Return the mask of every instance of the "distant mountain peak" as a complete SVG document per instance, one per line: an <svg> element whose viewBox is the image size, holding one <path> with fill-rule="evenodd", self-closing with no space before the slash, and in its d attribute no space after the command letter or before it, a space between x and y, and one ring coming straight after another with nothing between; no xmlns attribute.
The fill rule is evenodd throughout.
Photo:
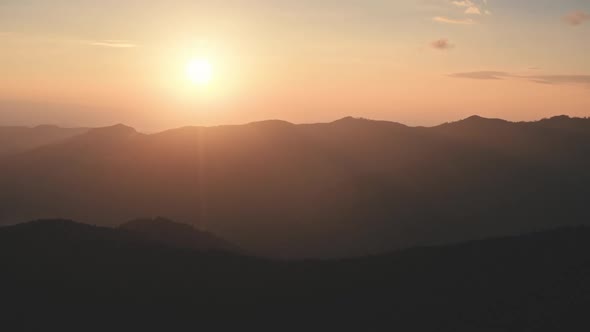
<svg viewBox="0 0 590 332"><path fill-rule="evenodd" d="M502 119L492 118L487 118L477 115L473 115L461 121L458 122L487 122L504 123L508 123L508 121Z"/></svg>
<svg viewBox="0 0 590 332"><path fill-rule="evenodd" d="M82 223L67 219L61 219L58 218L54 219L40 219L18 224L11 226L12 229L19 230L32 230L41 234L47 235L52 234L59 234L64 235L85 232L99 230L109 230L108 228L104 228Z"/></svg>
<svg viewBox="0 0 590 332"><path fill-rule="evenodd" d="M342 118L332 122L334 123L350 123L369 122L373 122L374 120L369 119L361 117L357 117L349 116Z"/></svg>
<svg viewBox="0 0 590 332"><path fill-rule="evenodd" d="M254 122L247 124L251 126L274 127L279 127L294 126L294 124L287 121L282 120L278 120L274 119L276 120L267 120Z"/></svg>
<svg viewBox="0 0 590 332"><path fill-rule="evenodd" d="M554 121L567 120L571 120L572 118L570 116L566 115L557 115L559 116L554 116L548 119L544 119L547 120Z"/></svg>
<svg viewBox="0 0 590 332"><path fill-rule="evenodd" d="M380 128L385 128L389 129L396 128L407 128L407 126L403 124L396 122L377 120L360 117L346 116L329 124L340 126L347 128L347 127L352 129L357 128L374 128L376 125Z"/></svg>
<svg viewBox="0 0 590 332"><path fill-rule="evenodd" d="M95 128L89 130L85 136L87 137L100 138L100 139L109 138L115 139L131 137L139 134L134 128L127 126L123 124L117 124L112 126Z"/></svg>
<svg viewBox="0 0 590 332"><path fill-rule="evenodd" d="M440 128L444 128L449 127L447 128L462 127L491 127L495 128L495 126L508 124L511 122L501 119L491 118L487 118L477 115L473 115L464 119L454 122L448 122L437 127Z"/></svg>
<svg viewBox="0 0 590 332"><path fill-rule="evenodd" d="M488 119L478 115L473 115L464 119L463 121L483 121Z"/></svg>
<svg viewBox="0 0 590 332"><path fill-rule="evenodd" d="M113 132L132 133L136 133L137 131L133 128L124 124L115 124L115 125L103 127L95 128L91 130L96 131Z"/></svg>
<svg viewBox="0 0 590 332"><path fill-rule="evenodd" d="M549 128L565 130L579 130L583 131L587 130L588 124L590 123L590 119L582 118L571 117L566 115L561 115L557 116L554 116L550 118L546 118L541 120L535 123L545 128Z"/></svg>

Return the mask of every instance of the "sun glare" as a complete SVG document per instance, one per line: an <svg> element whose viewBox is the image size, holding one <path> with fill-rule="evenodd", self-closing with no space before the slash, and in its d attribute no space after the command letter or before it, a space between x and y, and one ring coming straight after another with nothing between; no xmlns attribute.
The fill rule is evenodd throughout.
<svg viewBox="0 0 590 332"><path fill-rule="evenodd" d="M192 83L200 85L208 85L213 78L213 67L210 61L206 59L200 58L202 59L194 59L189 62L186 67L186 76Z"/></svg>

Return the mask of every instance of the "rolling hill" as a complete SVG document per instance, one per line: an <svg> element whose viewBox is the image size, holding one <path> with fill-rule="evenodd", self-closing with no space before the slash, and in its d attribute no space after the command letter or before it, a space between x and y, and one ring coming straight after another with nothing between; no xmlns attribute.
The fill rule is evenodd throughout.
<svg viewBox="0 0 590 332"><path fill-rule="evenodd" d="M34 330L87 331L160 330L178 331L198 329L217 331L254 328L260 331L336 330L341 331L389 331L397 329L405 331L583 331L588 329L586 310L590 301L590 230L586 227L565 228L519 236L498 238L444 246L418 248L364 258L328 261L275 261L176 247L145 240L124 230L95 227L72 222L55 220L35 222L0 228L0 258L2 262L2 327L11 330Z"/></svg>

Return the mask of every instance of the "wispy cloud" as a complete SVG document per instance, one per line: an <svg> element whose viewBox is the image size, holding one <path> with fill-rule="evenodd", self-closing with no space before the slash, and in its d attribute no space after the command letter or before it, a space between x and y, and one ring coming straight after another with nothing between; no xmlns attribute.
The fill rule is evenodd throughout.
<svg viewBox="0 0 590 332"><path fill-rule="evenodd" d="M135 43L127 40L86 40L82 41L82 43L87 45L100 47L117 48L134 48L139 46Z"/></svg>
<svg viewBox="0 0 590 332"><path fill-rule="evenodd" d="M433 22L434 21L439 23L448 24L471 25L476 23L475 22L474 20L469 18L459 19L455 19L442 16L437 16L433 18Z"/></svg>
<svg viewBox="0 0 590 332"><path fill-rule="evenodd" d="M450 75L452 77L459 78L463 78L483 80L499 80L513 76L507 72L495 71L478 71L474 72L455 73Z"/></svg>
<svg viewBox="0 0 590 332"><path fill-rule="evenodd" d="M476 16L489 15L493 14L489 9L487 0L446 0L447 6L455 7L457 9L461 10L464 17L458 17L438 16L433 17L432 20L439 23L450 24L466 25L470 25L479 23L470 17Z"/></svg>
<svg viewBox="0 0 590 332"><path fill-rule="evenodd" d="M478 5L476 5L473 1L467 0L463 0L465 1L452 1L451 3L456 6L461 8L465 8L465 14L477 15L481 15L482 14L481 10Z"/></svg>
<svg viewBox="0 0 590 332"><path fill-rule="evenodd" d="M17 36L39 42L64 43L75 44L89 46L109 48L135 48L141 46L135 42L130 40L118 39L81 39L69 38L64 36L51 38L26 34L23 34L11 31L0 31L0 37L13 36Z"/></svg>
<svg viewBox="0 0 590 332"><path fill-rule="evenodd" d="M438 50L448 50L454 48L454 46L448 39L444 38L442 39L436 40L430 43L431 47Z"/></svg>
<svg viewBox="0 0 590 332"><path fill-rule="evenodd" d="M477 15L482 15L481 10L479 8L475 7L468 7L465 12L466 14Z"/></svg>
<svg viewBox="0 0 590 332"><path fill-rule="evenodd" d="M590 75L572 75L568 74L548 75L522 75L499 71L477 71L473 72L454 73L448 76L467 79L488 80L499 80L512 78L517 79L522 79L541 84L549 84L553 85L566 84L577 84L590 85Z"/></svg>
<svg viewBox="0 0 590 332"><path fill-rule="evenodd" d="M590 75L536 75L532 76L525 77L532 80L538 83L551 84L586 84L590 85Z"/></svg>
<svg viewBox="0 0 590 332"><path fill-rule="evenodd" d="M575 11L570 13L563 18L565 22L573 26L578 26L586 22L586 21L590 20L590 14L587 13L583 11Z"/></svg>

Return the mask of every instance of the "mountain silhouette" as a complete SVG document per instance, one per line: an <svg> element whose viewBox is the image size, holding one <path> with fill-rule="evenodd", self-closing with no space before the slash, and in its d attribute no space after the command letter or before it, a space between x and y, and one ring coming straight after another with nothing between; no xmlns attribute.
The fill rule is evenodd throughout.
<svg viewBox="0 0 590 332"><path fill-rule="evenodd" d="M153 219L138 219L130 221L119 226L119 229L132 232L141 235L142 237L154 242L169 245L174 247L192 249L203 251L215 251L240 252L237 247L210 233L199 231L192 227L186 224L178 223L162 217L158 217Z"/></svg>
<svg viewBox="0 0 590 332"><path fill-rule="evenodd" d="M122 124L118 124L112 126L99 128L95 128L88 130L85 134L77 139L84 139L88 140L93 139L120 139L129 137L134 136L140 134L133 128Z"/></svg>
<svg viewBox="0 0 590 332"><path fill-rule="evenodd" d="M59 251L64 255L69 256L74 251L89 248L93 250L124 250L132 248L136 250L154 247L167 247L202 252L237 252L237 248L212 234L199 231L189 226L171 221L164 218L139 219L124 224L117 228L101 227L84 224L69 220L57 219L38 220L7 227L0 228L0 237L8 245L20 246L19 252L46 250Z"/></svg>
<svg viewBox="0 0 590 332"><path fill-rule="evenodd" d="M590 230L586 227L568 227L549 231L442 246L418 248L363 258L326 261L273 261L173 247L159 242L147 241L125 230L96 227L61 220L28 223L0 228L0 256L3 272L0 276L3 306L3 327L10 330L78 330L86 323L89 330L185 330L189 329L226 330L255 327L262 331L275 331L278 325L285 331L300 331L308 327L346 331L389 331L397 329L408 331L584 331L589 327L586 311L590 298Z"/></svg>
<svg viewBox="0 0 590 332"><path fill-rule="evenodd" d="M534 122L513 122L475 117L434 127L410 127L391 122L346 118L330 123L296 125L281 121L269 121L233 126L179 128L152 134L143 134L124 126L101 128L4 158L0 164L0 224L11 224L24 220L60 217L113 227L141 215L163 215L175 220L197 221L199 229L216 234L246 251L272 257L353 257L416 246L441 244L589 223L590 215L586 200L590 192L590 120L562 116Z"/></svg>

